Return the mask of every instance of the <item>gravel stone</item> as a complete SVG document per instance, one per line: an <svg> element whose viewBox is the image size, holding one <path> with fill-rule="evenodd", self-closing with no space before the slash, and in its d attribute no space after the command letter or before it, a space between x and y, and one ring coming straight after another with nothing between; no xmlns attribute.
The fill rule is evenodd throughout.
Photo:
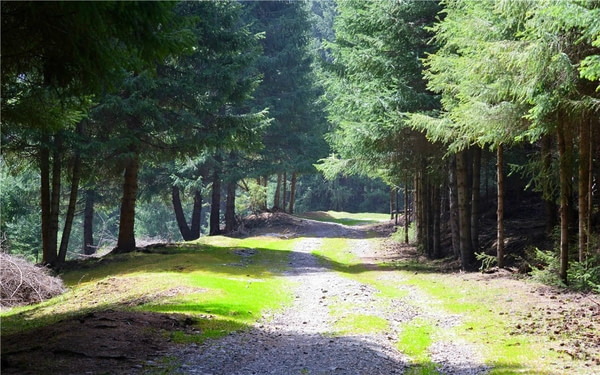
<svg viewBox="0 0 600 375"><path fill-rule="evenodd" d="M378 289L344 277L325 266L311 252L321 246L323 237L339 237L352 238L353 251L360 257L370 253L371 242L358 230L341 225L321 223L311 237L306 237L299 242L290 256L290 268L284 274L295 286L293 304L283 312L263 318L253 328L232 334L197 345L190 345L173 354L182 362L180 372L186 374L209 375L220 375L347 374L402 374L410 365L410 359L395 348L395 341L399 334L402 324L419 317L434 319L443 327L449 327L459 323L459 317L417 308L419 299L423 298L416 289L408 288L409 295L407 299L393 299L385 307L375 303ZM431 347L432 359L439 364L439 371L444 374L484 374L487 370L471 346L439 342ZM354 335L343 335L336 333L334 317L330 314L329 304L340 302L349 305L347 313L379 316L390 322L391 331L376 334Z"/></svg>

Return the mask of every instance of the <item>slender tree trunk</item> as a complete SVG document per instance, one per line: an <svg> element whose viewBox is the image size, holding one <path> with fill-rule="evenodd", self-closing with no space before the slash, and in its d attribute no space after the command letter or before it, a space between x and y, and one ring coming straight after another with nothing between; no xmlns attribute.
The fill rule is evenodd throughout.
<svg viewBox="0 0 600 375"><path fill-rule="evenodd" d="M203 201L201 192L197 189L194 193L193 205L191 225L191 229L190 230L192 239L194 240L200 238L201 225L202 201Z"/></svg>
<svg viewBox="0 0 600 375"><path fill-rule="evenodd" d="M414 229L415 233L415 240L418 247L421 239L420 236L419 217L421 214L419 211L419 183L419 179L418 177L419 171L415 169L415 175L413 179L413 210Z"/></svg>
<svg viewBox="0 0 600 375"><path fill-rule="evenodd" d="M289 214L294 214L295 197L297 178L297 174L298 173L294 172L292 174L290 186L290 191L289 210Z"/></svg>
<svg viewBox="0 0 600 375"><path fill-rule="evenodd" d="M404 179L406 180L404 188L404 241L407 245L409 242L409 237L408 233L410 222L409 196L408 179L408 178Z"/></svg>
<svg viewBox="0 0 600 375"><path fill-rule="evenodd" d="M396 210L395 219L395 225L398 225L399 209L399 187L396 187L395 190L395 206Z"/></svg>
<svg viewBox="0 0 600 375"><path fill-rule="evenodd" d="M218 235L221 233L220 226L220 214L221 192L221 179L220 168L217 164L213 172L212 185L211 208L210 216L209 229L209 236Z"/></svg>
<svg viewBox="0 0 600 375"><path fill-rule="evenodd" d="M580 122L579 139L579 152L578 175L578 205L579 209L578 214L578 256L580 263L586 259L588 250L589 220L589 195L590 159L591 151L590 144L591 134L590 123L584 120Z"/></svg>
<svg viewBox="0 0 600 375"><path fill-rule="evenodd" d="M283 188L282 189L282 208L285 212L287 205L287 173L285 170L283 173L283 179L282 184Z"/></svg>
<svg viewBox="0 0 600 375"><path fill-rule="evenodd" d="M123 193L120 214L119 231L117 245L113 252L118 253L122 253L131 252L136 250L135 231L135 212L138 188L139 156L136 152L132 150L132 155L129 159L125 168L123 188Z"/></svg>
<svg viewBox="0 0 600 375"><path fill-rule="evenodd" d="M276 211L281 210L281 190L282 174L278 172L277 177L277 182L275 191L274 196L273 210Z"/></svg>
<svg viewBox="0 0 600 375"><path fill-rule="evenodd" d="M94 246L93 231L94 207L95 191L91 189L87 189L85 192L86 199L85 200L84 214L83 237L83 255L90 255L94 254L96 250Z"/></svg>
<svg viewBox="0 0 600 375"><path fill-rule="evenodd" d="M555 197L551 195L549 185L545 189L543 198L545 203L546 217L546 234L550 235L557 224L557 206ZM541 149L543 170L543 174L551 181L552 171L552 158L553 140L551 135L544 135L541 140Z"/></svg>
<svg viewBox="0 0 600 375"><path fill-rule="evenodd" d="M389 199L390 215L390 220L393 220L394 218L395 213L397 212L397 208L395 204L394 194L395 188L396 187L390 186L390 195Z"/></svg>
<svg viewBox="0 0 600 375"><path fill-rule="evenodd" d="M474 252L472 247L471 224L470 201L471 197L470 190L470 185L468 175L468 150L463 150L456 155L456 166L457 190L459 229L460 249L462 268L466 270L471 270L475 261Z"/></svg>
<svg viewBox="0 0 600 375"><path fill-rule="evenodd" d="M420 168L416 171L415 182L415 219L416 238L417 246L421 251L426 251L425 221L426 217L426 212L424 212L424 206L423 202L424 198L424 191L423 172Z"/></svg>
<svg viewBox="0 0 600 375"><path fill-rule="evenodd" d="M432 254L434 259L442 258L441 245L441 228L440 211L441 206L440 193L440 188L434 185L432 188L432 223L433 229L432 233L433 241L433 248Z"/></svg>
<svg viewBox="0 0 600 375"><path fill-rule="evenodd" d="M181 202L180 193L180 188L174 185L172 187L172 202L175 215L179 230L181 234L184 241L189 241L194 240L192 233L187 223L182 206Z"/></svg>
<svg viewBox="0 0 600 375"><path fill-rule="evenodd" d="M456 167L456 155L452 155L449 168L449 211L450 217L449 217L451 233L453 254L456 260L460 258L460 233L459 228L458 197L457 190Z"/></svg>
<svg viewBox="0 0 600 375"><path fill-rule="evenodd" d="M60 264L65 262L73 221L75 214L77 203L80 177L81 173L81 158L78 152L76 153L73 166L71 187L68 206L66 213L64 227L60 244L57 263Z"/></svg>
<svg viewBox="0 0 600 375"><path fill-rule="evenodd" d="M42 263L47 264L53 264L56 259L56 253L52 251L53 248L50 243L51 202L50 175L50 153L49 146L50 138L48 134L44 134L41 143L41 147L39 157L41 181L41 216L42 238L42 248L43 252L42 257Z"/></svg>
<svg viewBox="0 0 600 375"><path fill-rule="evenodd" d="M261 194L261 197L259 209L261 211L266 211L267 209L267 189L266 191L268 178L265 176L261 177L258 177L257 182L258 180L258 185L264 188L264 193Z"/></svg>
<svg viewBox="0 0 600 375"><path fill-rule="evenodd" d="M434 247L433 212L434 208L433 199L433 184L429 180L431 179L427 178L424 186L424 190L425 196L423 200L424 207L423 212L426 212L426 217L424 222L425 228L425 237L426 253L429 258L434 258Z"/></svg>
<svg viewBox="0 0 600 375"><path fill-rule="evenodd" d="M569 215L568 205L569 199L569 181L570 175L569 171L567 150L564 125L562 122L558 125L557 132L557 136L559 156L560 190L560 265L559 276L562 281L566 283L567 278L569 247L568 241Z"/></svg>
<svg viewBox="0 0 600 375"><path fill-rule="evenodd" d="M499 268L504 268L504 183L503 160L503 145L499 143L497 150L497 263Z"/></svg>
<svg viewBox="0 0 600 375"><path fill-rule="evenodd" d="M54 142L54 148L52 152L52 172L50 198L50 215L48 239L48 250L50 254L50 259L46 263L51 266L56 266L58 259L57 255L58 246L57 248L58 237L61 189L61 175L62 163L63 141L61 133L59 132L55 135Z"/></svg>
<svg viewBox="0 0 600 375"><path fill-rule="evenodd" d="M481 162L482 152L480 146L475 146L472 150L473 159L472 162L473 170L472 168L471 211L471 225L472 247L474 251L479 251L480 246L479 243L479 219L480 195L481 173Z"/></svg>
<svg viewBox="0 0 600 375"><path fill-rule="evenodd" d="M225 233L232 233L236 229L235 210L235 199L237 183L235 182L229 182L227 185L227 196L226 200L225 221Z"/></svg>
<svg viewBox="0 0 600 375"><path fill-rule="evenodd" d="M595 149L594 145L596 144L594 140L596 139L594 132L600 122L598 118L591 117L589 120L590 130L590 142L589 163L588 190L588 229L591 233L593 231L592 222L592 215L594 211L594 186L596 178L594 176L594 160ZM591 252L590 242L590 238L588 238L588 251ZM597 247L596 252L600 255L600 247ZM595 120L596 124L593 124ZM592 255L589 252L588 255Z"/></svg>

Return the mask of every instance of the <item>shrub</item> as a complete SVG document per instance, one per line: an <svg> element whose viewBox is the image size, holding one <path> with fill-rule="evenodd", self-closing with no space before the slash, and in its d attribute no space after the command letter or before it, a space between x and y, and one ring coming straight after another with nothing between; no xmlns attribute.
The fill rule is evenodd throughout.
<svg viewBox="0 0 600 375"><path fill-rule="evenodd" d="M572 262L569 268L567 274L569 286L574 289L582 291L593 291L600 294L600 254L592 257L588 257L584 262Z"/></svg>
<svg viewBox="0 0 600 375"><path fill-rule="evenodd" d="M581 291L592 291L600 294L600 255L588 257L584 262L574 261L570 262L567 274L567 282L570 289ZM531 276L537 281L544 284L563 287L567 286L559 279L560 260L559 256L556 252L548 251L543 251L536 248L533 255L534 263L532 266Z"/></svg>
<svg viewBox="0 0 600 375"><path fill-rule="evenodd" d="M533 260L533 264L531 264L532 271L530 273L533 279L543 284L561 287L567 286L559 279L560 261L558 254L552 251L546 251L535 248L530 256Z"/></svg>

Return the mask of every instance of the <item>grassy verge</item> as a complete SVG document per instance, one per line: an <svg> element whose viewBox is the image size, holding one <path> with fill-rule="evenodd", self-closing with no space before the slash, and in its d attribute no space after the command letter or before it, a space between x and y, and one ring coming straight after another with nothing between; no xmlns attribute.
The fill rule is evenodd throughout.
<svg viewBox="0 0 600 375"><path fill-rule="evenodd" d="M387 304L391 298L404 298L414 289L422 298L407 300L418 308L428 311L436 311L449 316L455 315L459 317L458 323L451 327L440 327L438 323L421 317L405 323L397 342L397 347L411 358L413 365L407 373L413 375L438 374L428 352L431 344L438 341L454 342L459 341L470 343L481 350L486 364L492 367L489 373L495 375L522 374L548 375L556 373L557 353L548 349L547 338L534 335L518 335L510 334L515 323L511 318L511 313L523 308L515 301L526 301L528 297L521 292L506 288L502 284L466 279L460 275L436 273L438 267L433 263L430 268L425 264L405 264L400 262L382 265L376 270L366 268L349 250L353 240L341 239L327 239L321 249L315 252L327 264L347 277L372 286L379 290L376 303ZM363 328L372 324L348 323L343 328L344 333L360 333ZM340 306L332 308L332 313L340 315ZM384 326L378 323L376 330Z"/></svg>
<svg viewBox="0 0 600 375"><path fill-rule="evenodd" d="M491 285L483 282L463 279L455 275L429 274L411 275L406 284L414 286L426 294L427 298L438 303L437 307L450 314L459 314L461 323L451 328L433 330L432 334L435 339L448 340L462 340L472 343L481 349L486 363L491 366L490 374L556 374L556 369L554 365L558 358L557 353L549 350L546 338L533 335L511 335L512 326L511 311L521 309L514 301L524 300L528 297L515 290L504 288L500 285Z"/></svg>
<svg viewBox="0 0 600 375"><path fill-rule="evenodd" d="M11 309L1 314L3 335L19 332L57 322L64 319L106 309L184 314L193 317L202 334L191 337L175 333L173 339L199 341L245 327L258 319L267 311L280 309L284 305L292 301L287 282L278 275L285 269L294 241L269 238L240 240L222 237L211 237L183 245L157 249L157 253L137 253L118 255L87 262L66 272L62 276L70 291L60 296L36 305Z"/></svg>

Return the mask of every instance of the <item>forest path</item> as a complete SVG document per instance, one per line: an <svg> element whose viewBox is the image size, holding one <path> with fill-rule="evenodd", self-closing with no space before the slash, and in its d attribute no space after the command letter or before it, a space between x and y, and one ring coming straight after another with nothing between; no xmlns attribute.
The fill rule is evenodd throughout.
<svg viewBox="0 0 600 375"><path fill-rule="evenodd" d="M303 233L290 257L289 269L284 276L295 285L293 304L283 312L264 318L254 328L186 348L179 356L183 363L180 370L187 374L402 374L413 365L412 360L396 348L396 342L405 324L417 319L448 327L457 323L459 317L441 312L416 289L401 286L405 278L401 272L383 272L378 269L374 251L378 238L368 238L366 229L335 224L312 222L304 227ZM442 374L481 374L487 371L473 345L456 341L439 341L431 346L431 364ZM361 266L355 267L346 275L334 263L312 253L327 254L327 246L337 240L346 241L346 251L361 259ZM402 288L402 298L382 296L379 289L369 282L364 282L364 278L375 280L384 288Z"/></svg>

